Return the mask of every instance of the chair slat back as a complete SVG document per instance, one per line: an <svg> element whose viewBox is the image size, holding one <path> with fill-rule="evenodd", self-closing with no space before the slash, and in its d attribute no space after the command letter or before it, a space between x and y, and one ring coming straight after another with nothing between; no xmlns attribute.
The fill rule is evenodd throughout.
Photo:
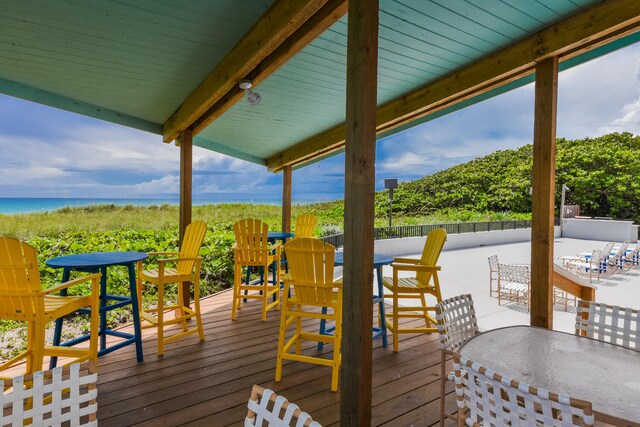
<svg viewBox="0 0 640 427"><path fill-rule="evenodd" d="M44 314L44 297L42 292L36 252L33 247L17 239L6 237L0 237L0 318L22 321L30 321Z"/></svg>
<svg viewBox="0 0 640 427"><path fill-rule="evenodd" d="M0 385L4 390L13 389L4 393L0 399L0 406L5 409L0 415L0 425L22 426L25 420L31 419L31 426L58 426L62 425L83 426L97 426L96 414L97 410L97 390L96 385L97 375L91 364L83 364L75 363L69 366L55 368L50 371L39 371L29 375L16 377L10 380L0 381Z"/></svg>
<svg viewBox="0 0 640 427"><path fill-rule="evenodd" d="M498 268L500 280L502 282L508 282L524 284L530 284L530 271L529 267L524 265L520 265L506 264L500 263Z"/></svg>
<svg viewBox="0 0 640 427"><path fill-rule="evenodd" d="M470 339L479 333L472 297L469 293L444 300L435 306L436 319L442 350L456 351Z"/></svg>
<svg viewBox="0 0 640 427"><path fill-rule="evenodd" d="M194 221L186 227L184 236L182 240L179 255L180 258L194 258L198 257L200 249L202 246L207 230L206 224L202 221ZM178 271L186 273L192 273L195 261L191 260L186 261L179 261L177 267Z"/></svg>
<svg viewBox="0 0 640 427"><path fill-rule="evenodd" d="M300 410L296 404L290 402L285 398L276 394L271 390L254 385L252 391L251 396L248 402L248 413L245 419L245 427L287 427L291 426L300 427L322 427L319 423L313 420L309 414Z"/></svg>
<svg viewBox="0 0 640 427"><path fill-rule="evenodd" d="M615 306L589 301L580 300L578 304L576 315L576 335L581 335L601 341L619 345L631 349L640 350L640 311L634 309Z"/></svg>
<svg viewBox="0 0 640 427"><path fill-rule="evenodd" d="M456 401L459 410L466 410L466 425L503 426L503 425L532 426L539 425L561 427L579 425L594 425L594 417L591 403L564 395L557 394L541 388L536 388L501 375L473 362L467 358L454 353L454 365Z"/></svg>
<svg viewBox="0 0 640 427"><path fill-rule="evenodd" d="M430 232L427 237L420 262L421 265L430 266L435 266L438 260L447 236L447 231L441 227ZM425 286L428 285L433 273L431 272L418 272L416 276L417 280Z"/></svg>
<svg viewBox="0 0 640 427"><path fill-rule="evenodd" d="M256 219L244 219L236 222L233 226L236 240L236 246L234 253L236 260L244 265L262 265L266 263L269 255L268 244L268 225L263 221Z"/></svg>
<svg viewBox="0 0 640 427"><path fill-rule="evenodd" d="M601 251L605 258L609 257L611 252L612 251L614 246L614 242L608 242Z"/></svg>
<svg viewBox="0 0 640 427"><path fill-rule="evenodd" d="M289 279L293 286L296 299L305 305L328 306L336 305L332 300L335 287L334 281L334 267L335 247L318 239L303 237L291 240L284 247L289 268Z"/></svg>
<svg viewBox="0 0 640 427"><path fill-rule="evenodd" d="M314 237L314 231L318 221L317 217L311 214L303 214L298 216L296 220L295 237Z"/></svg>
<svg viewBox="0 0 640 427"><path fill-rule="evenodd" d="M488 257L488 261L491 273L492 272L497 272L498 270L498 257L497 255L493 255Z"/></svg>

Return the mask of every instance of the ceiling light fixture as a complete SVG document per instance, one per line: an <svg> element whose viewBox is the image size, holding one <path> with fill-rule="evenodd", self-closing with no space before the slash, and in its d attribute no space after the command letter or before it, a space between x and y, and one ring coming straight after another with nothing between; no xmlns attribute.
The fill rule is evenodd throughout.
<svg viewBox="0 0 640 427"><path fill-rule="evenodd" d="M239 82L240 89L244 90L246 96L247 102L250 106L258 105L261 101L261 96L259 93L252 90L252 81L248 79L244 79Z"/></svg>

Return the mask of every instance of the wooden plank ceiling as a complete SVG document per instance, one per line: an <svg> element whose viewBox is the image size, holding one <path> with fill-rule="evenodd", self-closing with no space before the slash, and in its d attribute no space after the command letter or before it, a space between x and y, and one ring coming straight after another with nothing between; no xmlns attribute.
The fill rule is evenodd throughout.
<svg viewBox="0 0 640 427"><path fill-rule="evenodd" d="M316 39L299 38L280 49L296 54L291 58L285 53L278 57L288 59L281 67L263 74L256 89L263 97L260 106L250 106L239 97L236 80L241 64L231 71L224 69L232 78L222 114L195 125L202 127L194 143L200 146L279 169L286 164L296 164L296 145L340 126L345 119L346 17L339 18L346 9L343 1L245 0L185 0L181 1L139 0L135 2L70 0L63 2L36 0L25 2L0 0L0 92L156 133L172 139L174 133L166 130L188 105L187 98L216 67L242 57L225 58L237 46L248 46L261 54L269 55L241 39L252 27L259 34L260 17L277 5L300 8L297 26L323 7L332 7L332 17L312 24L305 31L324 31ZM535 33L599 4L601 0L484 0L380 0L380 13L378 105L387 104L456 72ZM283 17L282 29L277 36L292 39L298 27L288 28L295 18ZM339 141L341 132L338 128L326 141ZM278 32L266 25L266 31Z"/></svg>

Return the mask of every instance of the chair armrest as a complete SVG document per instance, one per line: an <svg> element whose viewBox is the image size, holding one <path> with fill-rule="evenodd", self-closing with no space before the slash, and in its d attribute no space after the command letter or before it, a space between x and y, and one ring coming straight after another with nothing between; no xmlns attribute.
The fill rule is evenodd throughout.
<svg viewBox="0 0 640 427"><path fill-rule="evenodd" d="M177 255L180 253L178 252L149 252L148 255L151 256L169 255Z"/></svg>
<svg viewBox="0 0 640 427"><path fill-rule="evenodd" d="M397 257L398 258L394 258L394 263L400 263L409 264L416 265L414 264L419 264L420 260L420 259L407 258Z"/></svg>
<svg viewBox="0 0 640 427"><path fill-rule="evenodd" d="M69 281L63 283L47 289L42 292L45 294L50 294L55 293L68 288L75 285L92 280L96 280L101 277L101 273L94 273L86 276Z"/></svg>
<svg viewBox="0 0 640 427"><path fill-rule="evenodd" d="M441 266L427 265L414 265L398 264L394 263L390 264L394 271L405 271L424 272L429 271L433 272L441 270Z"/></svg>
<svg viewBox="0 0 640 427"><path fill-rule="evenodd" d="M157 261L159 265L161 264L165 264L170 262L189 261L193 261L200 262L204 259L202 257L184 258L177 257L179 258L174 258L160 259Z"/></svg>
<svg viewBox="0 0 640 427"><path fill-rule="evenodd" d="M267 249L271 251L271 250L275 250L280 248L281 246L282 248L282 243L280 242L276 242L268 247Z"/></svg>

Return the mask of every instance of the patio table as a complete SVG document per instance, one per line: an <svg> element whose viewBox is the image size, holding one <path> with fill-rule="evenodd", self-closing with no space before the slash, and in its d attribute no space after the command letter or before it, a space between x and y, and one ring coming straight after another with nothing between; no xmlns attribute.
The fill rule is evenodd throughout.
<svg viewBox="0 0 640 427"><path fill-rule="evenodd" d="M528 326L513 326L488 331L474 337L461 347L460 354L496 372L530 384L591 402L597 420L618 425L640 425L640 381L637 376L640 371L640 352L600 341L563 332Z"/></svg>
<svg viewBox="0 0 640 427"><path fill-rule="evenodd" d="M383 347L387 347L387 333L384 302L384 296L382 280L382 271L384 265L389 265L393 262L394 258L383 254L374 253L374 263L373 265L376 270L378 294L373 296L373 303L379 305L380 325L377 327L373 326L373 339L380 337L382 338ZM334 264L338 266L342 266L344 262L344 253L341 251L336 251L334 259ZM324 321L321 321L320 333L329 332L331 329L324 330ZM322 348L322 343L319 343L319 348ZM323 308L323 314L327 310Z"/></svg>
<svg viewBox="0 0 640 427"><path fill-rule="evenodd" d="M130 344L135 343L137 362L143 362L143 353L141 339L140 321L136 287L136 275L134 267L138 261L148 257L147 253L137 252L98 252L94 253L77 254L58 257L46 261L46 265L55 268L63 268L62 283L68 281L72 270L92 273L101 272L100 285L100 324L99 328L100 346L98 357ZM107 291L107 268L118 265L127 267L129 276L130 296L111 295ZM107 328L106 316L109 311L128 305L132 306L134 334L124 332ZM54 345L71 346L89 339L89 335L84 335L61 344L62 318L56 320L53 341ZM107 335L123 338L123 340L109 347L106 346L106 339ZM50 368L56 367L57 358L51 358ZM81 313L88 313L91 309L80 309ZM61 291L62 296L66 294L66 290Z"/></svg>
<svg viewBox="0 0 640 427"><path fill-rule="evenodd" d="M285 243L287 239L291 238L295 236L295 234L290 232L268 232L267 239L268 243L272 244L279 240ZM251 266L248 266L246 274L245 283L250 283L250 278L252 270ZM260 282L264 281L265 272L261 268L260 275L261 275ZM287 269L286 259L281 260ZM275 262L273 267L275 272L276 265ZM245 295L249 292L245 289ZM247 302L246 297L243 302ZM275 273L274 274L274 284L275 282ZM274 302L275 300L275 294L274 296Z"/></svg>

